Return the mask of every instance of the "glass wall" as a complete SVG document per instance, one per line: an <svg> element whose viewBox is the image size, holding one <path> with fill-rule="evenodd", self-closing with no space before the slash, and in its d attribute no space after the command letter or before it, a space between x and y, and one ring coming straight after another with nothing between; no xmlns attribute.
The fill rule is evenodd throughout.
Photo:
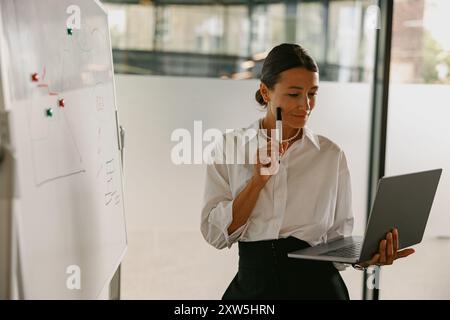
<svg viewBox="0 0 450 320"><path fill-rule="evenodd" d="M211 128L222 130L245 127L263 115L253 98L259 84L258 80L237 81L225 80L254 78L259 74L266 51L283 41L302 43L316 57L320 65L320 90L315 110L309 124L312 130L334 141L345 151L350 169L353 189L353 207L355 218L355 233L360 235L364 232L367 201L373 53L375 46L375 29L365 27L366 11L371 1L311 1L258 3L251 6L247 3L229 5L219 4L173 4L137 6L148 8L146 15L154 21L153 39L147 27L140 31L149 34L142 39L152 49L142 49L142 42L120 41L127 35L131 6L111 4L107 7L117 9L117 22L124 18L119 12L125 12L125 22L110 25L118 32L115 42L129 46L116 48L114 54L116 66L120 64L122 73L150 74L148 76L120 75L116 77L117 96L121 123L126 129L126 147L124 163L129 248L122 267L122 298L175 299L219 299L237 270L237 248L218 250L207 244L200 233L200 214L204 184L205 165L176 165L171 162L171 150L177 143L171 140L171 134L180 127L191 134L192 142L204 147L206 142L201 141L202 133ZM362 273L349 268L341 273L348 286L352 299L362 299ZM202 131L196 133L195 128L200 122Z"/></svg>
<svg viewBox="0 0 450 320"><path fill-rule="evenodd" d="M373 52L365 27L367 9L374 3L370 0L352 1L333 0L327 1L318 0L314 1L234 1L232 5L222 1L193 1L160 1L131 4L121 4L117 1L106 2L106 7L109 12L114 51L114 58L117 72L122 73L206 77L238 79L258 78L263 60L268 50L279 43L288 42L298 42L309 49L318 62L323 80L346 82L371 82Z"/></svg>
<svg viewBox="0 0 450 320"><path fill-rule="evenodd" d="M450 264L450 201L448 195L450 191L450 127L448 123L450 116L450 79L449 75L450 59L450 38L448 34L450 23L448 16L450 9L450 0L395 0L394 5L393 38L387 140L386 175L393 175L436 168L444 168L422 243L416 247L416 253L391 267L383 269L381 276L381 287L380 298L385 299L450 299L450 279L448 275Z"/></svg>
<svg viewBox="0 0 450 320"><path fill-rule="evenodd" d="M312 129L338 143L346 152L351 173L353 190L353 209L356 217L355 234L362 234L365 224L370 134L371 97L375 44L374 31L370 23L375 1L318 0L258 3L239 2L179 1L171 0L129 4L106 3L110 18L116 73L153 75L146 78L120 74L117 78L118 104L122 123L127 130L125 161L125 190L127 206L129 249L122 268L122 297L128 298L173 299L215 299L220 297L237 269L237 248L219 251L206 244L198 230L204 171L202 166L176 166L170 162L171 134L176 128L186 128L193 136L194 121L201 121L204 129L212 128L226 129L247 126L250 121L263 115L257 111L253 96L259 84L256 79L243 82L219 80L258 78L264 57L269 49L280 42L297 42L307 48L319 63L321 83L318 104L310 123ZM386 165L388 175L440 167L444 169L424 239L414 255L381 270L380 299L450 299L447 271L450 267L450 201L446 195L450 190L449 118L450 84L449 0L395 0L393 30ZM351 269L342 272L353 300L362 298L362 274ZM212 77L217 79L192 79L192 77Z"/></svg>

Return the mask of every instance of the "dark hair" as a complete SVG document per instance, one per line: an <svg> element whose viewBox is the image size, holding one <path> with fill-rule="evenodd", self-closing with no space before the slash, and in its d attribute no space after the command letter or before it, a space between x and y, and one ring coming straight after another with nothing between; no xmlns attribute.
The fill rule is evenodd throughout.
<svg viewBox="0 0 450 320"><path fill-rule="evenodd" d="M306 49L296 44L283 43L275 47L270 51L265 59L262 69L260 79L269 89L273 89L277 82L279 81L280 75L283 71L294 68L304 68L313 72L318 72L318 66ZM261 106L265 106L266 104L259 89L255 92L255 99Z"/></svg>

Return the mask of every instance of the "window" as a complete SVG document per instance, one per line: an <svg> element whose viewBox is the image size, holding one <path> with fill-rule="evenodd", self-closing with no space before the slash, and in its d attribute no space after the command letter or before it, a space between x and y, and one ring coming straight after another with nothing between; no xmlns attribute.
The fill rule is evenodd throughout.
<svg viewBox="0 0 450 320"><path fill-rule="evenodd" d="M373 34L364 27L365 13L373 1L323 1L319 1L276 2L252 4L244 1L228 5L223 2L211 1L181 1L177 5L175 1L139 4L119 4L115 1L106 5L110 13L110 22L116 72L125 73L226 78L235 79L259 78L264 54L275 45L285 42L297 42L307 48L316 59L321 70L321 80L347 82L367 82L371 81L374 45ZM440 74L444 73L445 68L441 65Z"/></svg>

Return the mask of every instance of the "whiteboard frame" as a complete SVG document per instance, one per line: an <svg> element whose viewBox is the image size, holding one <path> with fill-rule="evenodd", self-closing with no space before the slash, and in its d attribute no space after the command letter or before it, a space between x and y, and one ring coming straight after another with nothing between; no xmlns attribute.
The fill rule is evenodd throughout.
<svg viewBox="0 0 450 320"><path fill-rule="evenodd" d="M13 184L11 172L6 172L13 168L11 151L9 147L9 138L8 117L7 105L3 103L7 99L9 92L7 84L3 79L5 79L5 68L2 57L5 56L4 50L5 46L4 41L2 36L3 30L2 16L0 14L0 150L1 156L0 160L0 179L4 179L0 183L2 190L0 190L0 197L4 202L4 207L6 212L0 212L0 245L0 299L12 299L12 247L13 243L12 230L12 188ZM1 175L4 170L4 176ZM6 128L4 125L6 122Z"/></svg>
<svg viewBox="0 0 450 320"><path fill-rule="evenodd" d="M123 157L123 144L125 135L125 131L123 129L120 125L119 117L117 108L116 87L114 73L114 67L111 38L109 21L108 17L108 13L106 9L102 3L98 0L93 0L97 5L105 14L107 18L106 20L108 33L108 40L110 49L110 54L112 65L112 69L113 75L112 79L113 91L113 98L115 111L116 121L116 129L118 146L121 154L120 160L121 174L121 182L122 194L124 194ZM125 255L128 248L128 236L127 232L125 214L126 210L124 201L123 205L124 223L125 230L126 244L125 248L116 265L115 270L116 270L107 283L109 286L109 298L112 300L120 300L121 288L121 263Z"/></svg>

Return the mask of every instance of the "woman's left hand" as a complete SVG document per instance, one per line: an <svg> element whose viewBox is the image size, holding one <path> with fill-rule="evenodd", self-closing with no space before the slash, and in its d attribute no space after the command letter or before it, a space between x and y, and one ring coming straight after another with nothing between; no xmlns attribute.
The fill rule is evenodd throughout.
<svg viewBox="0 0 450 320"><path fill-rule="evenodd" d="M385 239L381 240L379 245L379 249L378 253L374 254L371 260L361 263L357 264L364 268L372 265L376 265L380 266L385 265L393 265L394 260L406 257L414 253L415 251L414 249L410 248L398 251L399 243L398 230L394 229L392 232L388 232Z"/></svg>

